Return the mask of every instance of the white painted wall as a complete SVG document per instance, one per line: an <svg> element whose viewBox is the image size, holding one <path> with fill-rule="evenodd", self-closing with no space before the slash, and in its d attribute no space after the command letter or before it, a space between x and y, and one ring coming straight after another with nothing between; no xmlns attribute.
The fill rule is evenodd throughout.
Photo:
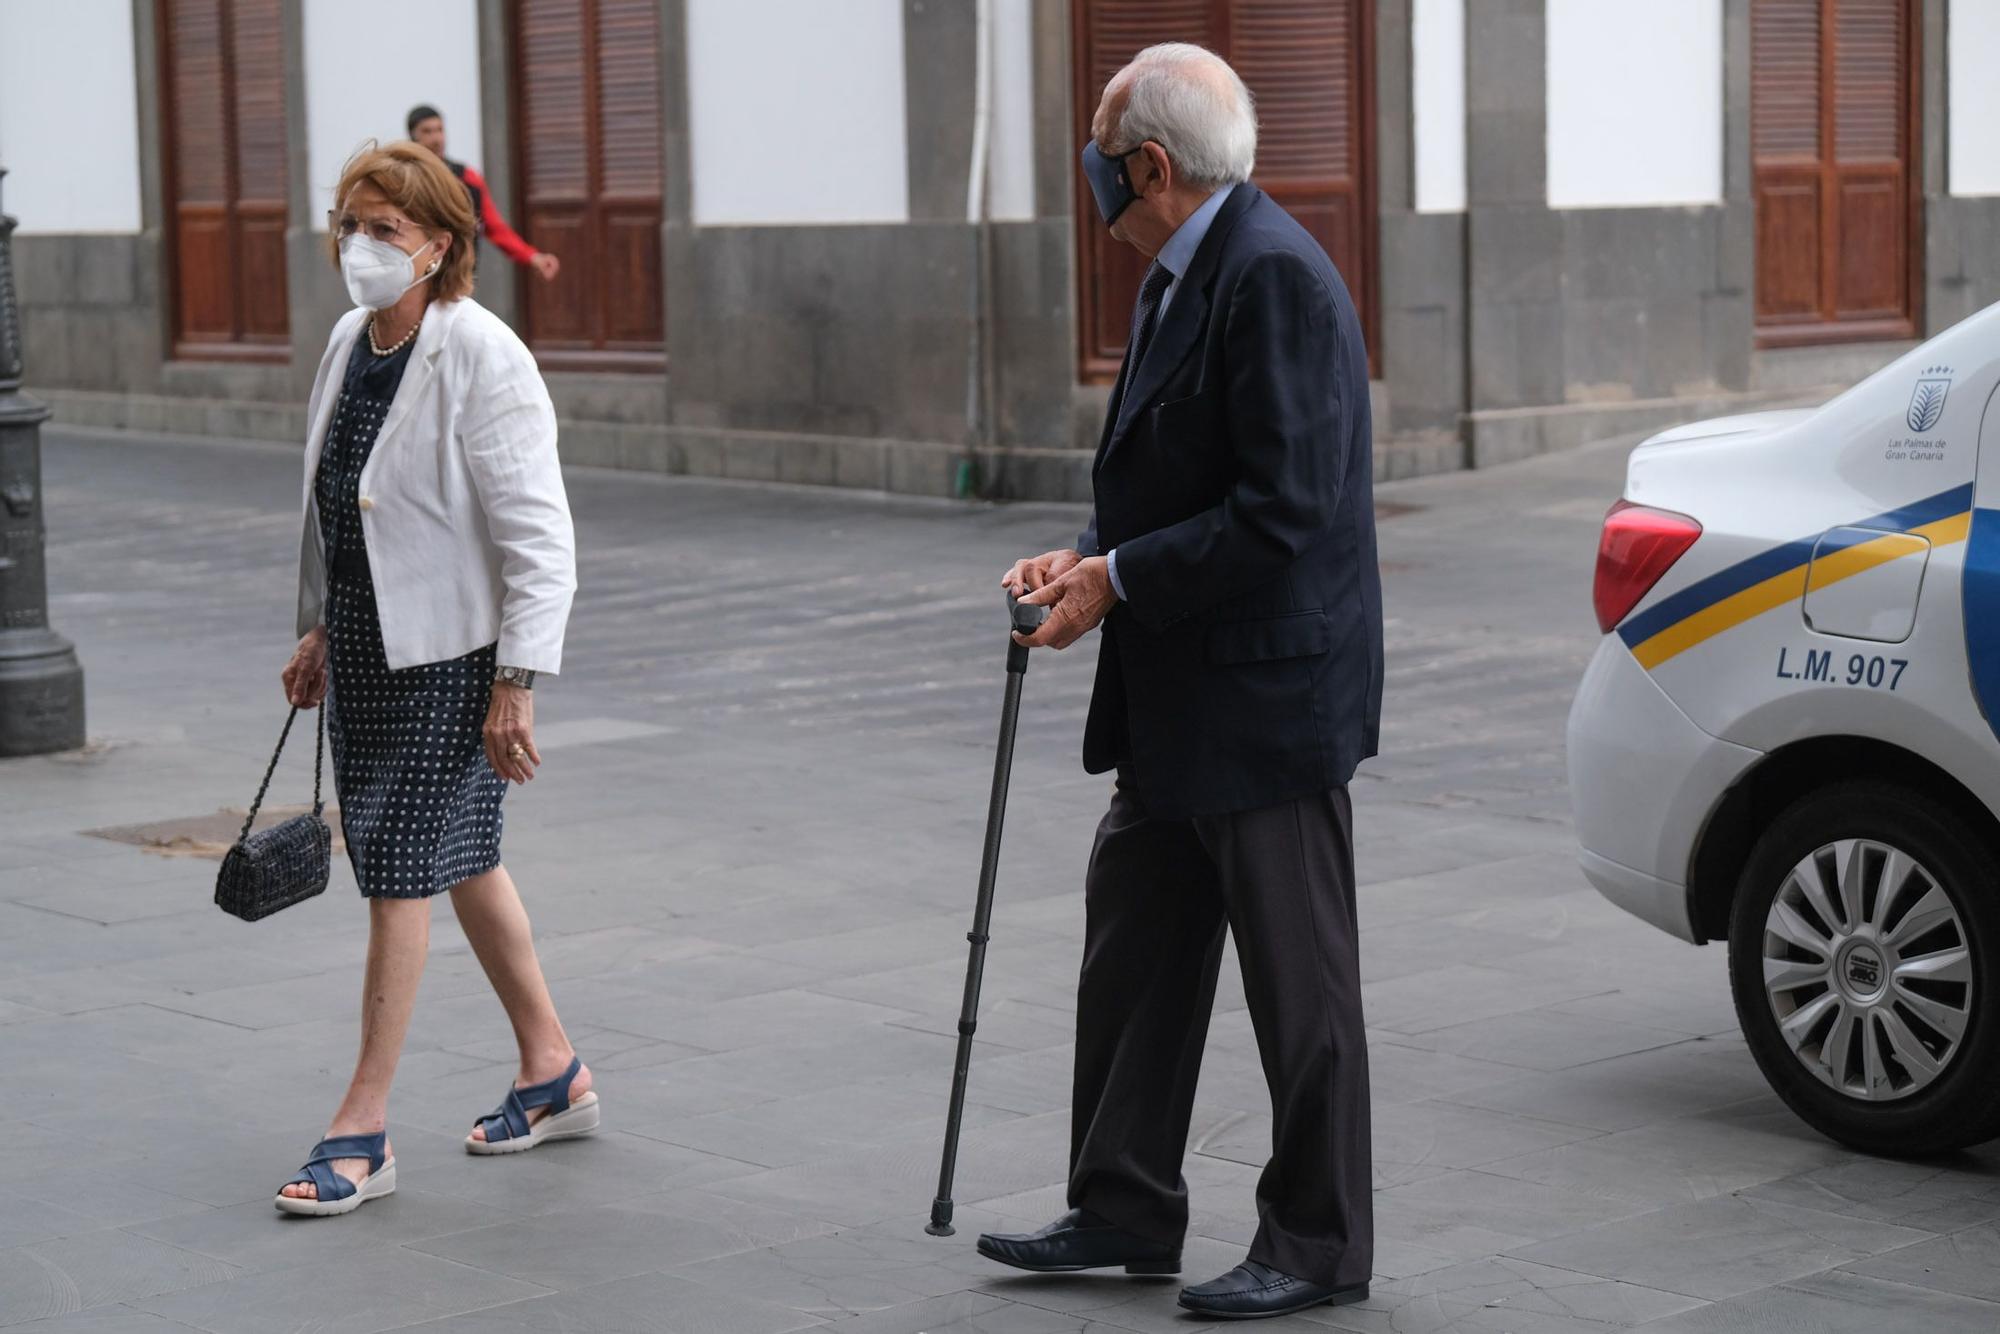
<svg viewBox="0 0 2000 1334"><path fill-rule="evenodd" d="M1466 208L1466 93L1465 6L1472 0L1415 0L1412 11L1414 177L1415 207L1418 212L1456 212Z"/></svg>
<svg viewBox="0 0 2000 1334"><path fill-rule="evenodd" d="M693 212L696 225L811 223L905 222L909 217L901 0L687 0L687 24Z"/></svg>
<svg viewBox="0 0 2000 1334"><path fill-rule="evenodd" d="M404 119L411 106L426 102L444 113L449 155L483 169L477 0L423 0L421 24L411 28L413 9L408 0L303 0L308 176L312 191L309 219L321 231L342 166L360 143L369 138L387 141L406 137Z"/></svg>
<svg viewBox="0 0 2000 1334"><path fill-rule="evenodd" d="M2000 195L2000 4L1993 0L1951 0L1947 23L1948 155L1947 184L1952 195Z"/></svg>
<svg viewBox="0 0 2000 1334"><path fill-rule="evenodd" d="M0 192L0 206L19 219L21 233L137 232L142 227L133 25L131 0L60 0L60 4L0 0L0 166L9 170Z"/></svg>
<svg viewBox="0 0 2000 1334"><path fill-rule="evenodd" d="M1717 204L1722 196L1722 0L1547 0L1547 156L1549 205L1560 208Z"/></svg>
<svg viewBox="0 0 2000 1334"><path fill-rule="evenodd" d="M1035 216L1034 156L1034 96L1032 54L1032 0L992 0L993 28L993 64L991 160L989 166L990 212L998 220L1029 220Z"/></svg>

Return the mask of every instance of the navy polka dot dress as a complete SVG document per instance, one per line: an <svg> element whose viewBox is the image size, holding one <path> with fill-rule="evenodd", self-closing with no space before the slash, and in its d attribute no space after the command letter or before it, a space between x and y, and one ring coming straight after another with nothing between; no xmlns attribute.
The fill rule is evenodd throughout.
<svg viewBox="0 0 2000 1334"><path fill-rule="evenodd" d="M329 570L325 617L329 634L331 673L328 722L344 840L361 893L368 897L428 897L499 865L505 781L489 765L481 742L496 656L492 645L452 660L393 671L387 666L359 511L361 475L410 357L410 343L386 357L373 357L365 328L351 354L341 393L333 412L314 486Z"/></svg>

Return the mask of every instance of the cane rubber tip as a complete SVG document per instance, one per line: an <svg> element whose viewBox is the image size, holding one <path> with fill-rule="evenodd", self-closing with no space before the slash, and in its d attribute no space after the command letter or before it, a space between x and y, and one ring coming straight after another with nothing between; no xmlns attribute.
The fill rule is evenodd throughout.
<svg viewBox="0 0 2000 1334"><path fill-rule="evenodd" d="M926 1226L926 1232L930 1235L940 1237L947 1237L955 1235L955 1228L949 1223L933 1223Z"/></svg>

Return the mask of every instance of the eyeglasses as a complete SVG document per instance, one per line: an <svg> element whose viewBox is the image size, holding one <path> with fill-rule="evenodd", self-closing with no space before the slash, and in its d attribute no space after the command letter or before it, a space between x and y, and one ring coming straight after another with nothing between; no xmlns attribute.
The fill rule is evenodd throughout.
<svg viewBox="0 0 2000 1334"><path fill-rule="evenodd" d="M377 218L363 221L353 213L330 209L327 214L328 229L344 240L359 230L365 229L370 237L379 242L400 246L405 237L418 235L423 230L414 224L391 218Z"/></svg>

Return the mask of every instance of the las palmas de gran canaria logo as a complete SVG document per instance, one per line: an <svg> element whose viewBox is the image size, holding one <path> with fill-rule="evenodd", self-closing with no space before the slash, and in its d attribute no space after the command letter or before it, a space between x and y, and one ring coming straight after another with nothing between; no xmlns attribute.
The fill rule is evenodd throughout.
<svg viewBox="0 0 2000 1334"><path fill-rule="evenodd" d="M1951 367L1935 366L1925 369L1922 376L1916 382L1906 417L1909 428L1920 435L1933 429L1941 419L1952 377Z"/></svg>

